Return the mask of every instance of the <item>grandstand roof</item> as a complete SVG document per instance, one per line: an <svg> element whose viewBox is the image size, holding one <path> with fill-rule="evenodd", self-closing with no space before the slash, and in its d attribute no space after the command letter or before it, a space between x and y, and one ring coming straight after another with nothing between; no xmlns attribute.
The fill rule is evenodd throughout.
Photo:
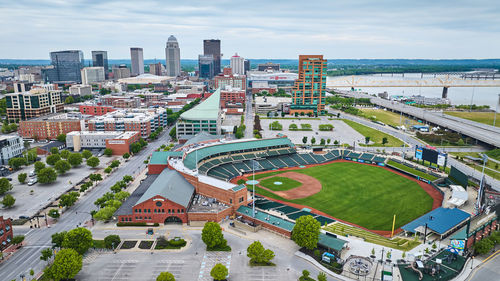
<svg viewBox="0 0 500 281"><path fill-rule="evenodd" d="M164 169L155 180L138 200L136 205L145 201L153 197L158 195L163 197L173 202L183 206L188 207L190 201L194 193L195 189L181 174L174 170Z"/></svg>
<svg viewBox="0 0 500 281"><path fill-rule="evenodd" d="M273 225L291 232L292 231L295 224L295 223L286 220L270 214L260 211L258 211L255 215L255 219L261 222ZM252 209L246 206L241 205L238 209L237 212L241 214L243 214L247 216L252 217ZM269 220L266 219L269 218Z"/></svg>
<svg viewBox="0 0 500 281"><path fill-rule="evenodd" d="M334 236L327 235L323 233L319 233L319 238L318 245L320 245L327 248L333 249L340 252L343 248L347 241L333 237Z"/></svg>
<svg viewBox="0 0 500 281"><path fill-rule="evenodd" d="M188 146L192 144L201 142L206 141L218 139L222 138L222 136L214 135L211 134L205 131L202 131L196 135L189 138L183 146Z"/></svg>
<svg viewBox="0 0 500 281"><path fill-rule="evenodd" d="M282 145L287 145L293 147L292 142L287 138L273 138L271 139L263 139L243 141L235 141L227 143L221 143L213 145L203 147L193 150L186 154L183 162L186 167L190 169L196 169L196 158L199 161L209 156L221 153L225 153L234 151L254 149L262 149L268 147Z"/></svg>
<svg viewBox="0 0 500 281"><path fill-rule="evenodd" d="M457 208L451 209L440 207L428 213L407 224L402 227L403 230L408 231L413 233L417 232L417 228L424 227L427 223L427 228L438 234L442 235L457 226L471 216L467 213Z"/></svg>
<svg viewBox="0 0 500 281"><path fill-rule="evenodd" d="M151 158L149 162L149 164L162 164L166 165L167 163L168 157L172 157L170 156L177 157L182 157L183 153L182 151L155 151L154 153L153 151Z"/></svg>
<svg viewBox="0 0 500 281"><path fill-rule="evenodd" d="M180 115L180 119L187 120L217 120L219 115L220 107L220 88L218 88L212 95L198 105L191 109L185 112Z"/></svg>

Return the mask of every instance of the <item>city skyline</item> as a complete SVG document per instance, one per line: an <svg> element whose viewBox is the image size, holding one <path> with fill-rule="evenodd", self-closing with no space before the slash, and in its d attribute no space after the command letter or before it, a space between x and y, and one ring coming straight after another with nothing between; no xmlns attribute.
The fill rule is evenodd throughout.
<svg viewBox="0 0 500 281"><path fill-rule="evenodd" d="M144 1L139 5L132 1L74 1L70 2L52 1L21 1L0 3L4 15L0 20L5 26L16 21L16 28L5 29L1 32L7 39L0 47L0 57L6 59L47 59L50 51L80 49L89 57L92 50L107 50L110 59L128 58L129 47L138 46L144 48L144 58L164 58L164 45L172 33L183 47L181 59L196 59L203 51L203 39L220 38L223 59L228 59L236 52L247 58L271 58L282 59L295 58L299 54L324 54L326 58L413 58L418 59L495 58L499 55L492 46L499 45L498 28L500 21L498 4L485 1L472 4L453 1L420 1L416 3L401 3L397 1L386 1L375 3L368 1L316 1L312 3L275 1L271 2L257 1L249 7L227 1L174 3L166 5L158 1ZM29 22L18 21L21 15L30 18Z"/></svg>

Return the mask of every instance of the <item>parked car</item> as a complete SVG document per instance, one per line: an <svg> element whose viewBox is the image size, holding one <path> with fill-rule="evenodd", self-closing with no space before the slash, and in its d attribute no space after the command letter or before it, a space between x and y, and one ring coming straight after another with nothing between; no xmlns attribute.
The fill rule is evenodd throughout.
<svg viewBox="0 0 500 281"><path fill-rule="evenodd" d="M19 219L29 219L29 217L24 215L19 216Z"/></svg>
<svg viewBox="0 0 500 281"><path fill-rule="evenodd" d="M35 184L36 182L37 184L37 178L32 178L28 181L27 185L28 183L28 186L31 186Z"/></svg>
<svg viewBox="0 0 500 281"><path fill-rule="evenodd" d="M35 177L36 175L35 170L31 170L29 173L29 177Z"/></svg>

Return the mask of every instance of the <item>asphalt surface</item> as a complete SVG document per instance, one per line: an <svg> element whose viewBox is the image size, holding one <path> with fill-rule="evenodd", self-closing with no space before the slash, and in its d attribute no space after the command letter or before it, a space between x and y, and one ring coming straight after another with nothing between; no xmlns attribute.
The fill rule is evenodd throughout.
<svg viewBox="0 0 500 281"><path fill-rule="evenodd" d="M469 281L473 281L496 280L500 280L500 252L497 251L495 255L490 258L486 260L476 268L474 270L466 280Z"/></svg>
<svg viewBox="0 0 500 281"><path fill-rule="evenodd" d="M32 269L37 273L45 268L46 262L40 260L40 251L45 248L51 247L51 235L58 232L70 230L81 225L90 220L90 211L96 209L94 202L105 193L108 192L110 187L116 182L122 179L123 175L137 175L147 166L143 162L154 150L162 144L167 142L170 138L168 134L170 130L166 129L162 135L156 140L152 142L142 151L123 164L112 174L101 182L89 193L80 198L77 203L68 210L62 214L57 223L49 228L34 229L27 232L25 236L25 246L20 249L6 261L0 265L0 280L20 280L21 273L29 277L28 272ZM14 235L17 235L15 228Z"/></svg>

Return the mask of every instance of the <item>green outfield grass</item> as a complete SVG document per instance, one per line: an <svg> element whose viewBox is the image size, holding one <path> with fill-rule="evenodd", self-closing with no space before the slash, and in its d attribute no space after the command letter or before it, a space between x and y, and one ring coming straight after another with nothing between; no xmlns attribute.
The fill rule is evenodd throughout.
<svg viewBox="0 0 500 281"><path fill-rule="evenodd" d="M265 187L274 191L283 191L292 189L298 187L302 185L301 183L292 179L285 177L281 177L275 176L277 177L273 177L262 180L259 184ZM275 184L275 182L280 182L283 184L279 185Z"/></svg>
<svg viewBox="0 0 500 281"><path fill-rule="evenodd" d="M415 182L379 167L347 162L337 162L326 165L322 165L293 171L311 176L319 180L322 185L322 189L319 193L305 198L293 200L287 200L260 188L255 188L258 194L281 200L309 206L337 218L374 230L391 230L392 226L393 215L397 214L396 229L431 210L433 201L431 197Z"/></svg>
<svg viewBox="0 0 500 281"><path fill-rule="evenodd" d="M414 169L403 164L398 163L394 161L390 160L387 164L388 164L395 167L407 172L411 173L422 178L432 181L433 181L439 178L436 177L418 170Z"/></svg>
<svg viewBox="0 0 500 281"><path fill-rule="evenodd" d="M370 118L375 117L375 119L389 125L396 126L405 125L406 127L405 121L408 117L401 117L400 114L395 113L387 110L378 109L362 108L361 110L363 113L365 117ZM409 119L410 121L410 125L420 124L417 121Z"/></svg>
<svg viewBox="0 0 500 281"><path fill-rule="evenodd" d="M476 112L456 111L446 111L443 113L453 116L466 119L473 121L490 125L493 125L494 117L494 112ZM496 127L500 127L500 123L498 119L499 116L497 116L497 121L495 124Z"/></svg>
<svg viewBox="0 0 500 281"><path fill-rule="evenodd" d="M403 146L403 142L399 139L387 134L382 132L368 127L356 122L349 120L343 119L342 121L344 122L355 130L362 135L366 137L370 137L370 142L374 142L368 146L375 146L379 147L383 146L391 147L399 147ZM382 143L384 137L386 137L388 142L384 145Z"/></svg>

